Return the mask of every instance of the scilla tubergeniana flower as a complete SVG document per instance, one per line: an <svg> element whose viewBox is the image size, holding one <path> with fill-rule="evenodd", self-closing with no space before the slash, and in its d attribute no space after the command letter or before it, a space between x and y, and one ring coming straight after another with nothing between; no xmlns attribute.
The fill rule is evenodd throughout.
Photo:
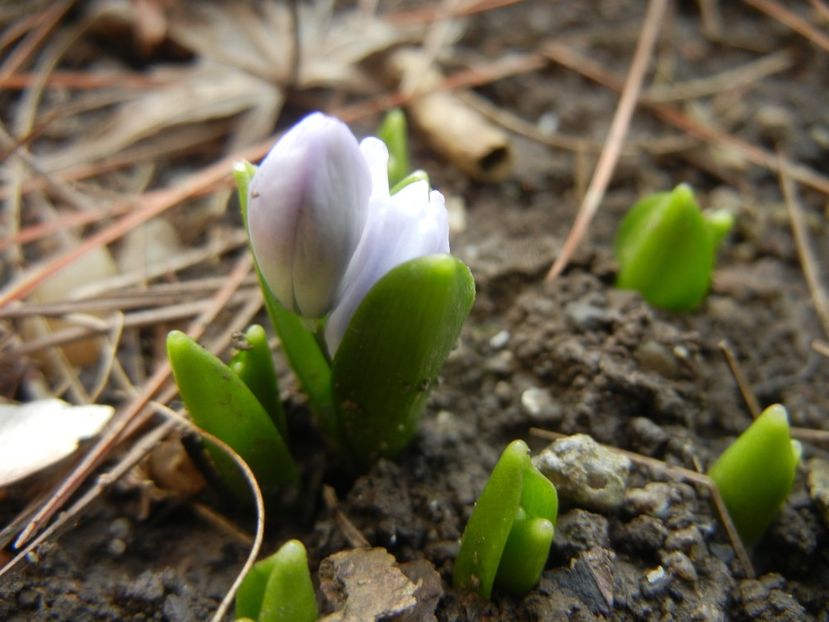
<svg viewBox="0 0 829 622"><path fill-rule="evenodd" d="M304 317L318 318L327 314L332 307L343 276L366 226L372 184L368 166L355 138L347 126L338 120L315 112L289 130L274 146L259 167L251 182L249 191L248 224L252 248L263 276L273 294L284 307Z"/></svg>
<svg viewBox="0 0 829 622"><path fill-rule="evenodd" d="M447 215L442 194L431 190L425 180L413 182L394 194L390 194L388 176L388 150L383 142L371 136L359 144L346 126L337 120L316 112L305 118L280 139L259 167L250 185L248 216L249 233L254 253L267 284L282 305L304 317L319 318L331 312L324 332L329 353L333 356L353 315L363 298L375 283L390 270L403 262L427 255L449 252Z"/></svg>

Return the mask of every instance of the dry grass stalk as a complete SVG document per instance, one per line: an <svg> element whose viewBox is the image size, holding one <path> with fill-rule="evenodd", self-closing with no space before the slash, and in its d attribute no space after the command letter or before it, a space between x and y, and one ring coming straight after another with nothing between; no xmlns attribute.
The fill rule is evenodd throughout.
<svg viewBox="0 0 829 622"><path fill-rule="evenodd" d="M743 0L744 3L762 12L776 20L784 24L822 49L829 52L829 37L810 23L788 8L776 2L769 0Z"/></svg>
<svg viewBox="0 0 829 622"><path fill-rule="evenodd" d="M790 176L785 166L780 165L779 170L781 188L788 211L793 234L801 265L812 299L813 304L822 324L825 336L829 337L829 298L822 283L819 265L803 216L803 210L799 200L797 189Z"/></svg>
<svg viewBox="0 0 829 622"><path fill-rule="evenodd" d="M598 209L619 157L630 122L658 36L660 26L667 4L667 0L650 0L629 72L608 135L605 145L584 196L574 223L558 256L546 276L548 282L553 281L564 269L581 241L586 234L593 217Z"/></svg>
<svg viewBox="0 0 829 622"><path fill-rule="evenodd" d="M147 422L153 413L144 408L147 404L170 378L171 370L169 363L165 361L154 373L142 388L140 394L113 418L111 424L93 447L62 483L58 486L49 500L34 516L15 542L15 547L20 547L36 532L63 506L82 483L123 438L126 431L133 429ZM187 333L196 340L203 334L206 327L219 313L236 290L252 269L252 257L248 254L244 254L228 278L224 287L213 297L210 307L204 310L191 324Z"/></svg>
<svg viewBox="0 0 829 622"><path fill-rule="evenodd" d="M693 119L673 107L663 104L642 102L643 107L648 108L664 121L702 140L736 150L751 163L777 173L783 168L794 179L805 185L829 195L829 177L810 168L793 162L717 129ZM618 91L623 88L623 83L590 58L569 47L557 43L545 47L544 52L547 57L607 87Z"/></svg>

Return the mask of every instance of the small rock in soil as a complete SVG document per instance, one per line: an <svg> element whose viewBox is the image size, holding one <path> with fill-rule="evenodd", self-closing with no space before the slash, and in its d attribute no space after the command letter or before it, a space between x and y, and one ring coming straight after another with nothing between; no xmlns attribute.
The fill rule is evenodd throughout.
<svg viewBox="0 0 829 622"><path fill-rule="evenodd" d="M626 550L644 553L650 553L655 552L662 547L668 535L668 531L663 522L656 518L646 515L639 515L629 522L620 526L614 533L614 539L620 547Z"/></svg>
<svg viewBox="0 0 829 622"><path fill-rule="evenodd" d="M560 496L571 501L577 505L603 512L615 512L624 502L624 494L630 469L630 460L625 456L599 445L589 435L578 434L557 440L544 449L534 460L536 467L556 485Z"/></svg>
<svg viewBox="0 0 829 622"><path fill-rule="evenodd" d="M326 622L412 622L418 621L429 622L435 620L434 611L442 592L440 577L428 561L422 560L401 567L384 548L344 550L321 561L319 570L320 586L330 607L336 611L322 619Z"/></svg>
<svg viewBox="0 0 829 622"><path fill-rule="evenodd" d="M604 516L581 509L576 508L559 516L556 526L556 531L552 547L554 553L564 559L569 559L594 547L608 547L610 543L608 521Z"/></svg>
<svg viewBox="0 0 829 622"><path fill-rule="evenodd" d="M662 565L674 575L688 582L695 583L698 579L698 575L693 563L685 554L679 551L673 551L662 556Z"/></svg>
<svg viewBox="0 0 829 622"><path fill-rule="evenodd" d="M561 408L552 398L549 391L545 389L532 387L525 390L521 395L521 403L524 410L527 414L535 420L542 420L548 424L558 422L561 418Z"/></svg>
<svg viewBox="0 0 829 622"><path fill-rule="evenodd" d="M667 517L670 506L672 493L671 489L671 485L663 482L650 482L642 488L634 488L626 491L625 496L626 507L635 514L646 514L658 518L663 519Z"/></svg>
<svg viewBox="0 0 829 622"><path fill-rule="evenodd" d="M635 451L650 456L656 455L666 443L668 439L668 434L662 427L645 417L636 417L631 420L630 426L632 446Z"/></svg>
<svg viewBox="0 0 829 622"><path fill-rule="evenodd" d="M703 543L703 536L696 524L692 524L685 527L671 531L664 542L663 546L667 551L679 550L687 553L695 546Z"/></svg>
<svg viewBox="0 0 829 622"><path fill-rule="evenodd" d="M779 622L798 622L810 619L802 605L795 600L793 596L785 591L785 581L780 575L770 574L757 579L748 579L740 582L737 590L738 608L742 617Z"/></svg>

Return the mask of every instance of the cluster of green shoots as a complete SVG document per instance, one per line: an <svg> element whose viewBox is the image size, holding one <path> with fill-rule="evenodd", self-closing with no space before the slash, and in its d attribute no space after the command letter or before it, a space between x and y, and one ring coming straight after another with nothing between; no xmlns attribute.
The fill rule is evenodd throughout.
<svg viewBox="0 0 829 622"><path fill-rule="evenodd" d="M404 116L394 110L379 129L380 138L357 143L342 123L322 115L311 115L283 137L259 168L244 162L235 171L242 213L248 232L267 311L287 359L305 391L320 430L339 457L363 467L379 456L394 456L411 440L433 382L457 338L474 299L474 284L467 267L448 253L448 233L443 196L429 188L424 172L409 173ZM287 419L280 399L272 353L264 327L253 325L237 341L237 351L227 365L178 330L168 335L168 354L182 398L195 424L226 442L250 467L264 493L302 488L301 470L291 452ZM490 598L494 588L521 597L534 587L545 568L555 531L559 502L555 486L532 465L528 445L517 439L504 449L466 524L454 568L454 587ZM703 214L686 184L672 190L644 198L629 211L620 228L615 249L620 265L618 286L638 290L651 305L670 310L692 310L700 305L709 287L717 246L733 224L729 214ZM768 408L719 458L709 472L743 541L749 546L758 540L791 490L800 454L799 445L791 440L786 411L777 404ZM237 591L236 618L243 622L312 622L319 614L305 549L293 539L269 557L255 564ZM244 504L249 500L247 484L233 460L216 446L205 444L221 482Z"/></svg>

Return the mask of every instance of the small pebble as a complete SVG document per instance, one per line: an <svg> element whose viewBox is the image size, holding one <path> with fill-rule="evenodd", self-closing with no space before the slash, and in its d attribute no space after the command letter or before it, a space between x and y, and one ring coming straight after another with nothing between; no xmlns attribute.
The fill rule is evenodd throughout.
<svg viewBox="0 0 829 622"><path fill-rule="evenodd" d="M502 405L506 405L511 401L513 392L511 384L505 381L501 380L496 383L494 391L496 396L501 404Z"/></svg>
<svg viewBox="0 0 829 622"><path fill-rule="evenodd" d="M651 482L642 488L636 488L628 490L625 495L625 499L631 510L637 514L645 514L662 519L666 518L670 506L671 492L671 485L663 482Z"/></svg>
<svg viewBox="0 0 829 622"><path fill-rule="evenodd" d="M679 551L673 551L663 556L662 563L673 574L683 580L693 583L697 582L698 576L695 567L691 560L683 553Z"/></svg>
<svg viewBox="0 0 829 622"><path fill-rule="evenodd" d="M521 403L524 410L527 414L534 418L541 419L558 419L561 415L560 407L554 402L548 390L534 387L524 390L521 396Z"/></svg>
<svg viewBox="0 0 829 622"><path fill-rule="evenodd" d="M665 570L661 565L646 572L644 585L642 587L642 591L643 595L649 598L659 597L668 587L671 582L671 575L665 572Z"/></svg>
<svg viewBox="0 0 829 622"><path fill-rule="evenodd" d="M584 330L589 331L599 330L610 323L610 318L606 309L594 305L583 301L576 301L568 304L565 309L565 315L574 325Z"/></svg>
<svg viewBox="0 0 829 622"><path fill-rule="evenodd" d="M503 350L486 361L486 370L499 375L508 375L513 372L514 364L514 356L512 352L508 350Z"/></svg>
<svg viewBox="0 0 829 622"><path fill-rule="evenodd" d="M678 374L678 364L671 350L655 340L649 339L642 342L638 347L635 354L637 360L642 368L646 370L655 372L666 378L675 378Z"/></svg>
<svg viewBox="0 0 829 622"><path fill-rule="evenodd" d="M624 502L624 495L631 464L628 458L599 444L588 435L578 434L557 440L544 449L533 461L537 468L555 484L560 495L571 500L581 506L599 511L616 511Z"/></svg>
<svg viewBox="0 0 829 622"><path fill-rule="evenodd" d="M490 347L497 350L502 348L508 344L511 336L507 330L502 330L490 338L489 343Z"/></svg>
<svg viewBox="0 0 829 622"><path fill-rule="evenodd" d="M688 552L693 546L703 543L703 538L702 534L696 525L692 524L682 528L670 532L663 545L665 549L670 551L677 550Z"/></svg>

